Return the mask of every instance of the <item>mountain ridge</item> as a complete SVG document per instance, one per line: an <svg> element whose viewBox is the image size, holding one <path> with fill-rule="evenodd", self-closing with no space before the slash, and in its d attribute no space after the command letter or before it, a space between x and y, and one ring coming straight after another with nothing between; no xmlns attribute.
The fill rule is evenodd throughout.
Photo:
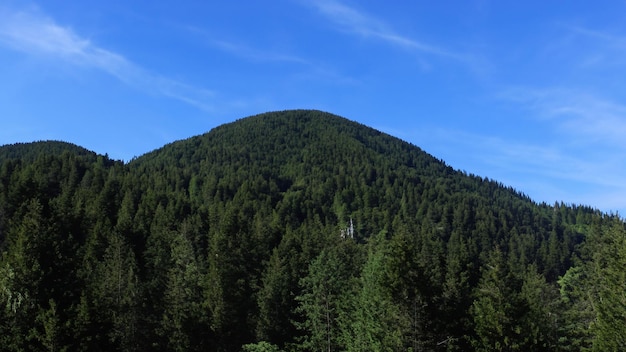
<svg viewBox="0 0 626 352"><path fill-rule="evenodd" d="M2 145L0 147L0 158L4 159L13 158L18 158L31 160L41 152L45 152L53 154L60 154L65 151L75 153L79 155L90 155L94 156L98 153L77 145L70 142L55 140L39 140L41 141L28 142L24 142Z"/></svg>
<svg viewBox="0 0 626 352"><path fill-rule="evenodd" d="M519 191L495 181L458 171L412 144L345 118L314 110L291 110L260 114L217 127L204 134L170 143L123 164L70 144L45 142L0 149L0 178L0 299L11 304L0 308L0 344L17 351L50 338L57 346L87 350L189 350L240 351L245 344L266 343L288 350L381 350L404 350L418 346L435 350L443 340L450 350L491 350L495 346L525 350L553 350L568 346L590 346L601 334L584 323L588 316L604 319L591 306L604 304L576 287L596 287L605 273L597 273L596 253L603 253L601 259L620 257L603 246L616 240L624 223L587 206L538 204Z"/></svg>
<svg viewBox="0 0 626 352"><path fill-rule="evenodd" d="M479 177L472 174L468 174L447 164L444 160L435 157L414 144L373 128L337 115L317 110L288 110L267 112L238 119L234 121L217 126L207 132L197 135L167 143L160 147L129 160L124 164L132 166L145 163L156 155L169 152L169 149L175 149L181 145L190 144L200 145L210 143L210 139L224 132L229 133L229 139L237 141L239 136L233 135L232 126L240 126L264 119L275 114L285 114L293 119L304 118L311 119L311 114L318 118L327 119L336 123L341 127L336 131L334 136L347 130L362 129L367 137L381 137L388 144L399 142L400 149L414 153L422 153L429 163L437 164L448 173L461 173L473 177ZM26 156L29 160L42 151L52 154L58 154L64 151L74 152L80 155L98 156L108 158L108 153L101 154L70 142L51 140L42 140L42 141L14 143L0 146L0 158L13 158ZM349 136L355 141L364 142L362 134L355 136ZM370 149L379 150L384 146L378 145L368 145ZM294 123L292 127L302 128L306 123ZM513 190L523 197L530 199L520 190ZM487 178L481 178L487 181L503 184L495 180ZM413 167L408 159L405 166ZM192 162L197 161L203 157L197 156ZM286 120L279 122L286 125ZM240 147L243 143L236 143ZM505 188L513 189L514 188L505 186ZM297 129L290 132L298 132ZM179 159L184 155L178 155ZM300 144L300 148L305 146Z"/></svg>
<svg viewBox="0 0 626 352"><path fill-rule="evenodd" d="M371 135L385 136L400 143L405 149L414 149L428 157L432 158L432 162L439 163L450 172L457 172L465 174L471 177L478 177L488 181L495 182L517 193L522 197L531 200L523 191L509 187L496 180L485 177L475 176L459 169L455 169L453 165L449 165L442 159L437 158L425 151L421 147L397 137L352 120L320 110L301 109L293 110L271 111L237 119L233 121L219 125L206 132L183 139L170 142L158 148L135 157L123 163L127 165L135 165L143 163L157 154L165 152L171 148L175 148L179 145L191 143L201 144L206 143L205 139L210 138L223 130L227 130L232 126L248 123L257 119L262 119L275 114L299 114L294 119L310 114L314 114L322 118L333 119L344 127L363 128ZM39 153L41 149L50 154L58 154L64 151L72 152L82 155L99 156L109 159L108 153L102 154L67 141L51 140L42 140L31 142L20 142L0 146L0 158L26 158L30 160ZM112 158L111 161L118 161Z"/></svg>

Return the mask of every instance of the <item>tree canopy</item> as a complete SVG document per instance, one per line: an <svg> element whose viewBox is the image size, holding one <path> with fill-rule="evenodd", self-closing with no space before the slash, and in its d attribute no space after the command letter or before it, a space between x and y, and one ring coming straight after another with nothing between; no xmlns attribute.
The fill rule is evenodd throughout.
<svg viewBox="0 0 626 352"><path fill-rule="evenodd" d="M0 344L2 350L155 350L242 351L557 350L622 350L626 344L625 229L622 219L581 205L538 204L522 193L493 180L458 171L411 144L349 120L320 111L298 110L261 114L220 126L205 134L175 142L126 163L59 141L0 146Z"/></svg>

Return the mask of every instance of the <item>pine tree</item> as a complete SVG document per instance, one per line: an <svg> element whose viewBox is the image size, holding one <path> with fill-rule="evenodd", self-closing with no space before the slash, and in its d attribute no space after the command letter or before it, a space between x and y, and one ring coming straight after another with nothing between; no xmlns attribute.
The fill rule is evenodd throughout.
<svg viewBox="0 0 626 352"><path fill-rule="evenodd" d="M338 351L343 350L339 327L339 320L343 313L344 306L343 301L346 299L351 282L351 277L347 262L351 258L342 258L336 250L326 249L310 264L307 276L300 281L302 293L297 299L299 303L298 311L304 315L305 319L300 328L306 332L302 345L306 350L323 351Z"/></svg>
<svg viewBox="0 0 626 352"><path fill-rule="evenodd" d="M7 251L3 253L0 263L0 301L3 305L0 309L0 344L7 350L27 350L32 348L33 338L30 330L35 324L41 297L40 296L41 284L43 277L43 271L39 262L40 253L42 249L38 240L45 235L46 227L42 212L43 208L38 200L33 200L26 204L25 212L16 231L9 234Z"/></svg>
<svg viewBox="0 0 626 352"><path fill-rule="evenodd" d="M347 351L353 352L378 351L398 351L403 349L403 332L407 330L408 318L393 300L389 287L385 269L388 252L385 246L384 234L379 234L374 240L368 253L368 257L361 274L357 291L351 301L349 314L342 321L342 337Z"/></svg>
<svg viewBox="0 0 626 352"><path fill-rule="evenodd" d="M163 302L165 306L161 323L160 333L168 338L168 350L175 351L188 351L192 349L200 350L199 342L194 340L194 333L201 326L200 322L201 282L200 270L189 239L182 234L175 234L171 246L171 259L170 268L167 273L167 282Z"/></svg>
<svg viewBox="0 0 626 352"><path fill-rule="evenodd" d="M519 318L521 345L522 349L531 350L556 350L558 341L558 331L557 327L559 318L558 305L558 292L555 286L547 283L545 277L538 273L535 265L530 265L524 274L522 286L519 295L520 299L518 304L522 311Z"/></svg>
<svg viewBox="0 0 626 352"><path fill-rule="evenodd" d="M47 308L41 308L37 316L36 321L40 328L40 330L33 331L36 338L47 351L53 352L67 350L61 343L60 330L63 327L57 311L56 304L53 299L50 299Z"/></svg>
<svg viewBox="0 0 626 352"><path fill-rule="evenodd" d="M474 323L476 335L473 345L477 351L506 351L511 349L515 342L512 338L511 333L511 327L513 323L512 310L514 304L513 293L506 280L506 271L502 254L497 247L489 256L489 261L484 267L481 278L475 293L475 299L470 310Z"/></svg>
<svg viewBox="0 0 626 352"><path fill-rule="evenodd" d="M594 255L592 263L593 281L597 294L594 298L594 305L596 312L596 319L592 329L594 333L593 346L593 351L620 351L626 349L626 231L623 224L616 223L611 228L607 230L602 238L603 242L598 250Z"/></svg>
<svg viewBox="0 0 626 352"><path fill-rule="evenodd" d="M105 319L110 325L108 336L111 342L122 351L133 351L139 349L137 336L140 295L136 264L134 255L125 241L119 234L112 234L109 239L109 244L105 251L103 261L98 269L97 280L96 305L103 315L100 319Z"/></svg>
<svg viewBox="0 0 626 352"><path fill-rule="evenodd" d="M388 257L385 261L385 272L387 276L388 286L392 294L393 300L398 303L403 315L408 317L409 327L404 333L403 340L407 341L406 346L415 351L419 351L429 348L433 348L435 344L433 327L431 326L432 320L429 315L428 309L430 297L426 297L426 293L431 285L429 274L423 263L419 236L409 232L405 225L397 226L396 232L389 242Z"/></svg>
<svg viewBox="0 0 626 352"><path fill-rule="evenodd" d="M286 260L281 257L280 251L276 248L270 257L269 261L262 279L262 286L258 294L259 318L257 328L257 339L269 341L282 345L294 338L297 334L293 325L293 321L295 320L292 301L294 301L291 283L292 279L289 274Z"/></svg>

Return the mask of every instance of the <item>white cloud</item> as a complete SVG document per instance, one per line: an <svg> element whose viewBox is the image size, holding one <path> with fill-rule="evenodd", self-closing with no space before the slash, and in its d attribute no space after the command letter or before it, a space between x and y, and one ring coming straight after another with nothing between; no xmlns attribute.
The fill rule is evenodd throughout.
<svg viewBox="0 0 626 352"><path fill-rule="evenodd" d="M626 105L592 93L568 88L535 89L521 88L511 88L500 94L502 98L518 103L521 107L540 117L554 121L559 127L558 132L567 135L571 138L576 138L577 143L590 144L602 144L626 150Z"/></svg>
<svg viewBox="0 0 626 352"><path fill-rule="evenodd" d="M341 27L345 31L365 37L375 38L396 46L429 54L461 60L465 60L461 55L439 47L427 44L397 33L384 22L337 1L331 0L320 0L311 3L320 13Z"/></svg>
<svg viewBox="0 0 626 352"><path fill-rule="evenodd" d="M242 58L254 61L275 62L294 63L298 64L311 65L311 63L306 59L293 55L269 51L263 51L244 45L237 43L221 40L217 40L209 39L209 43L213 46L221 50Z"/></svg>
<svg viewBox="0 0 626 352"><path fill-rule="evenodd" d="M603 31L591 29L585 27L577 26L566 26L571 32L578 35L582 38L589 39L593 40L596 43L608 49L614 49L612 50L622 51L622 52L626 50L626 36L613 33L607 31Z"/></svg>
<svg viewBox="0 0 626 352"><path fill-rule="evenodd" d="M333 82L333 84L344 85L353 85L358 83L359 81L352 77L346 76L339 73L328 65L318 62L311 58L305 58L301 56L269 49L263 49L244 43L232 40L216 39L208 32L200 28L187 26L185 28L195 34L200 36L205 44L211 47L241 59L253 62L270 63L276 63L280 64L284 67L285 64L292 64L300 69L293 73L290 77L296 80Z"/></svg>
<svg viewBox="0 0 626 352"><path fill-rule="evenodd" d="M33 8L20 11L4 8L0 8L0 43L9 48L31 55L57 59L79 66L100 70L115 77L127 85L150 93L163 95L192 105L203 110L211 110L211 100L214 94L210 91L196 87L148 72L130 61L120 54L102 48L75 33L72 29L60 25L37 9Z"/></svg>
<svg viewBox="0 0 626 352"><path fill-rule="evenodd" d="M45 55L59 58L73 63L92 67L100 69L119 78L125 77L128 71L133 70L132 65L122 56L95 46L89 40L79 37L70 29L59 26L52 20L36 10L11 12L6 10L0 12L0 42L16 50L33 55Z"/></svg>
<svg viewBox="0 0 626 352"><path fill-rule="evenodd" d="M562 31L558 37L550 43L550 48L548 49L552 56L558 57L559 63L563 66L570 66L579 74L586 71L593 71L596 78L600 76L607 80L615 79L620 76L626 63L626 33L615 30L600 29L568 24L561 24L560 28ZM605 76L607 72L611 76Z"/></svg>
<svg viewBox="0 0 626 352"><path fill-rule="evenodd" d="M476 174L492 178L514 187L537 201L553 202L558 201L588 205L607 211L619 210L622 215L626 214L626 170L621 152L606 152L604 148L599 158L594 151L590 153L574 152L558 142L548 145L540 144L526 140L522 137L505 139L499 137L459 131L440 129L420 133L427 144L439 145L444 152L438 152L439 156L450 162L452 167L463 169Z"/></svg>
<svg viewBox="0 0 626 352"><path fill-rule="evenodd" d="M572 88L556 87L541 89L516 87L506 89L499 95L500 99L513 104L513 109L522 112L528 125L542 133L544 143L539 142L531 135L520 135L508 140L481 136L465 136L456 139L464 145L458 148L474 148L476 155L481 155L485 164L490 164L494 170L504 170L530 189L548 189L563 200L592 205L607 211L619 209L622 214L626 208L626 171L624 167L626 146L626 105L595 92Z"/></svg>
<svg viewBox="0 0 626 352"><path fill-rule="evenodd" d="M430 70L432 65L427 58L436 58L448 60L462 65L478 77L488 77L493 69L491 63L479 52L453 50L444 46L425 42L400 33L393 29L387 22L335 0L316 0L306 4L315 8L319 13L337 26L341 31L365 38L375 40L406 51L415 55L422 69Z"/></svg>

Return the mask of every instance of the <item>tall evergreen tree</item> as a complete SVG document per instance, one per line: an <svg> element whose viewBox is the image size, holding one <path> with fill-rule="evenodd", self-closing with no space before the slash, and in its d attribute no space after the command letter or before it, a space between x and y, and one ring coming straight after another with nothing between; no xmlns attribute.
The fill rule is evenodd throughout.
<svg viewBox="0 0 626 352"><path fill-rule="evenodd" d="M298 311L302 313L305 319L300 328L306 332L302 344L303 348L314 351L340 351L345 349L341 339L340 324L340 319L346 317L346 300L351 299L353 278L350 268L350 261L354 258L344 257L334 248L324 249L320 254L309 266L308 275L301 280L302 293L297 299L299 303Z"/></svg>
<svg viewBox="0 0 626 352"><path fill-rule="evenodd" d="M138 329L139 317L139 307L141 296L138 279L135 257L129 246L119 234L110 235L108 246L105 251L103 261L98 268L97 280L97 290L94 294L96 308L101 311L109 329L108 338L115 348L124 351L134 351L139 349Z"/></svg>
<svg viewBox="0 0 626 352"><path fill-rule="evenodd" d="M626 231L623 224L617 222L605 232L598 250L594 254L592 263L593 284L597 293L593 296L596 313L595 323L592 329L594 333L593 346L593 351L617 351L626 349Z"/></svg>
<svg viewBox="0 0 626 352"><path fill-rule="evenodd" d="M0 309L0 342L7 351L31 350L38 345L37 341L33 341L33 335L31 330L36 324L36 318L43 299L40 294L43 277L43 269L40 264L39 258L43 249L39 240L45 236L46 226L43 216L43 208L40 202L35 199L27 202L20 221L14 232L9 232L7 250L3 253L0 263L0 301L2 305Z"/></svg>
<svg viewBox="0 0 626 352"><path fill-rule="evenodd" d="M397 351L403 349L403 332L407 330L408 318L393 300L389 287L385 269L388 252L384 240L384 234L380 234L376 239L369 250L367 260L363 267L356 294L351 301L350 313L342 322L343 340L346 350L351 352L356 351L360 352L371 351Z"/></svg>
<svg viewBox="0 0 626 352"><path fill-rule="evenodd" d="M63 323L59 317L54 300L50 299L47 308L41 307L37 316L36 321L39 326L35 328L35 338L39 341L46 351L54 352L59 351L66 351L68 347L62 345L60 329L62 329Z"/></svg>
<svg viewBox="0 0 626 352"><path fill-rule="evenodd" d="M548 284L544 276L538 273L535 265L529 265L523 277L523 281L521 289L519 293L519 322L521 333L520 347L527 349L556 350L558 343L558 331L559 313L558 308L559 298L557 289L555 285Z"/></svg>
<svg viewBox="0 0 626 352"><path fill-rule="evenodd" d="M516 348L516 344L513 326L515 322L512 314L515 303L515 295L506 278L507 274L502 252L497 248L491 252L488 261L483 269L481 278L475 293L475 299L471 308L471 313L475 327L476 337L473 344L477 351L508 351Z"/></svg>
<svg viewBox="0 0 626 352"><path fill-rule="evenodd" d="M394 302L398 304L402 314L408 318L408 325L403 337L406 347L416 351L434 347L435 343L434 338L435 334L428 308L432 295L429 269L425 268L420 244L424 241L419 235L411 233L405 226L399 226L389 242L388 257L385 261L385 272L388 276L387 281Z"/></svg>
<svg viewBox="0 0 626 352"><path fill-rule="evenodd" d="M201 320L201 273L189 239L179 233L174 235L173 241L170 245L171 251L171 260L170 267L167 273L167 282L163 302L165 306L159 332L168 338L167 350L174 351L202 350L202 345L208 343L199 338L202 325Z"/></svg>
<svg viewBox="0 0 626 352"><path fill-rule="evenodd" d="M262 287L259 291L258 296L259 318L257 329L257 339L269 341L282 345L293 340L297 333L293 322L296 318L294 317L295 313L293 308L294 294L290 282L292 279L286 261L288 259L282 257L277 247L271 255L262 280Z"/></svg>

